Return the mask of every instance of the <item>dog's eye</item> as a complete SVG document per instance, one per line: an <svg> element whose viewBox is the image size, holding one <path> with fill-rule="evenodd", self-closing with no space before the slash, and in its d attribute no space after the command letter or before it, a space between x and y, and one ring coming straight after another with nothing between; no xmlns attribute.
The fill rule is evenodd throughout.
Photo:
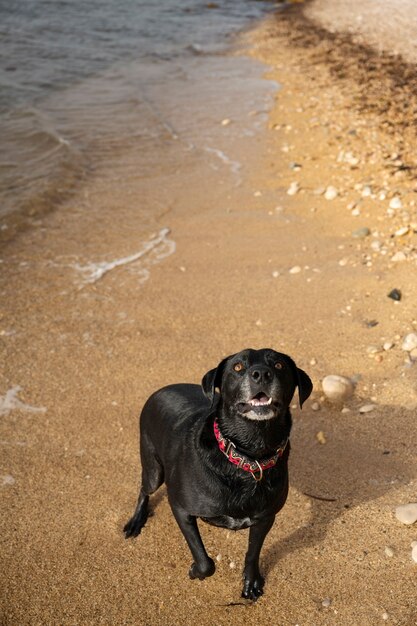
<svg viewBox="0 0 417 626"><path fill-rule="evenodd" d="M244 368L243 364L239 362L233 366L233 369L237 372L239 372L243 370Z"/></svg>
<svg viewBox="0 0 417 626"><path fill-rule="evenodd" d="M274 367L279 370L283 369L284 367L283 363L281 362L276 362Z"/></svg>

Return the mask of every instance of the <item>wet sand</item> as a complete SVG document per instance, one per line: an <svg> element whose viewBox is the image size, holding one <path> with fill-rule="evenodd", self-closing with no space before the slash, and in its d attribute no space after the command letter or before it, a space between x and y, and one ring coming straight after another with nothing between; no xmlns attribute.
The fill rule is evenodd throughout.
<svg viewBox="0 0 417 626"><path fill-rule="evenodd" d="M268 76L282 85L262 136L242 138L240 146L247 153L243 184L237 185L232 168L202 170L189 155L187 179L176 180L170 173L156 181L116 180L104 171L63 208L7 245L1 255L0 343L3 356L0 396L19 385L2 406L2 613L5 626L45 624L223 624L332 625L417 624L415 597L416 564L411 561L411 542L417 540L417 527L400 525L393 513L397 505L416 500L416 456L417 362L400 347L405 334L417 331L415 276L417 257L415 129L410 116L416 105L408 81L396 86L397 104L403 99L408 107L384 107L377 87L391 82L385 59L366 46L367 64L350 62L358 51L346 35L327 35L295 10L268 20L246 36L255 56L269 64ZM139 472L137 456L137 413L151 390L174 381L196 382L225 355L246 347L270 346L288 353L311 375L316 388L303 410L293 409L290 497L267 539L260 562L267 579L264 596L255 605L239 600L247 531L234 533L200 524L207 550L217 561L217 574L203 582L188 580L189 552L170 512L163 490L153 499L155 512L139 539L125 542L121 530L134 508ZM330 372L357 378L355 396L343 408L323 400L319 381ZM137 198L152 195L162 206L150 229L141 227ZM92 283L87 262L124 260ZM149 251L135 262L125 261L149 243ZM393 287L403 292L399 303L387 296ZM333 201L323 195L329 185L338 191ZM399 197L402 208L390 209L392 198ZM359 408L371 403L374 410L361 415ZM410 73L414 68L396 59L397 65ZM134 171L135 151L127 157Z"/></svg>

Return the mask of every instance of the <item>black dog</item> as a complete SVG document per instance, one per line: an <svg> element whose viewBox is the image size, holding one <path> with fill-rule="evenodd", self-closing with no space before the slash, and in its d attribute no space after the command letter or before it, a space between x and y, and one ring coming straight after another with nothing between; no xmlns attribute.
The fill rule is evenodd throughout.
<svg viewBox="0 0 417 626"><path fill-rule="evenodd" d="M215 567L202 542L197 524L197 517L217 526L235 530L250 527L249 544L245 560L243 597L255 600L263 593L264 580L259 571L259 556L265 537L272 526L276 515L285 503L288 491L288 463L291 420L289 405L298 385L300 407L313 390L311 380L288 356L269 349L255 350L248 349L227 358L203 377L202 386L190 384L175 384L157 391L146 402L140 418L140 445L142 468L142 483L135 513L124 529L126 538L138 536L147 519L149 495L153 493L165 482L172 511L191 551L194 561L189 572L189 577L202 579L214 573Z"/></svg>

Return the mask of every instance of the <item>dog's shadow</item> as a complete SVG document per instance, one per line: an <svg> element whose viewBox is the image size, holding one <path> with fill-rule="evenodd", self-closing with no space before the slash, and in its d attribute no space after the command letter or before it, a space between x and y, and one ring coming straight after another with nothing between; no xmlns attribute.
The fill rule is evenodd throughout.
<svg viewBox="0 0 417 626"><path fill-rule="evenodd" d="M318 421L316 415L306 409L302 418L295 416L295 427L291 438L292 448L290 459L290 486L304 496L301 506L305 506L307 497L311 503L307 521L288 535L266 546L263 555L263 566L267 573L283 558L294 551L300 550L323 541L331 524L348 510L380 497L412 479L412 467L403 460L403 453L408 444L406 431L401 439L401 425L404 421L405 408L381 406L372 413L353 419L330 407ZM317 439L317 433L321 430L325 431L326 443L322 446ZM368 424L361 428L361 420L374 420L374 429ZM280 521L280 516L284 517L281 522L285 528L285 507L277 517L276 523ZM368 432L374 433L372 441Z"/></svg>

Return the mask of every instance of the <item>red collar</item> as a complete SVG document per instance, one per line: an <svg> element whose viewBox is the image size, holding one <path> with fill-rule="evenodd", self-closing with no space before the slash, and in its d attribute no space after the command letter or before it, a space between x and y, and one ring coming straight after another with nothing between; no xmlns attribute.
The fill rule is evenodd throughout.
<svg viewBox="0 0 417 626"><path fill-rule="evenodd" d="M289 439L284 440L273 456L259 461L251 459L241 453L236 451L236 447L234 443L223 436L219 428L218 423L216 418L213 425L214 429L214 433L220 449L229 461L243 470L251 473L253 478L257 481L263 480L263 471L275 466L278 461L282 456L288 444Z"/></svg>

